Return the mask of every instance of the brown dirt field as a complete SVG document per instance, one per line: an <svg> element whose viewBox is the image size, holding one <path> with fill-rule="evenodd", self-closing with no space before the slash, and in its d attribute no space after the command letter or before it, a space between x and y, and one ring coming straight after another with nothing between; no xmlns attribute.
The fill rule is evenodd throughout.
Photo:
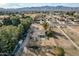
<svg viewBox="0 0 79 59"><path fill-rule="evenodd" d="M58 46L65 48L69 48L70 49L74 48L74 47L70 41L63 35L61 31L56 28L54 28L54 31L61 34L62 35L64 36L56 36L59 38L55 39L54 39Z"/></svg>
<svg viewBox="0 0 79 59"><path fill-rule="evenodd" d="M38 24L32 24L33 27L38 28L38 30L44 30L44 27L42 25Z"/></svg>
<svg viewBox="0 0 79 59"><path fill-rule="evenodd" d="M52 38L48 39L50 40L42 40L40 45L43 46L56 46L56 43L54 39Z"/></svg>
<svg viewBox="0 0 79 59"><path fill-rule="evenodd" d="M76 27L72 27L74 31L79 32L79 26L74 26Z"/></svg>

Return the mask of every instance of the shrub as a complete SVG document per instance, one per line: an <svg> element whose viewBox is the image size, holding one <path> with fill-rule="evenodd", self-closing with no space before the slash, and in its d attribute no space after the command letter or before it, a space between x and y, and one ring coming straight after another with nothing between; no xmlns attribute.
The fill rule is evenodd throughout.
<svg viewBox="0 0 79 59"><path fill-rule="evenodd" d="M64 52L65 53L63 48L55 46L52 48L52 53L57 56L64 56Z"/></svg>

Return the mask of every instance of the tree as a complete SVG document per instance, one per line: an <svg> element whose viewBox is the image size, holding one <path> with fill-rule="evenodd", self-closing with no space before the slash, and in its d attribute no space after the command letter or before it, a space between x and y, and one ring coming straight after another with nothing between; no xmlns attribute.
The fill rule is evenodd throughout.
<svg viewBox="0 0 79 59"><path fill-rule="evenodd" d="M66 14L72 16L74 15L75 11L71 12L67 12Z"/></svg>
<svg viewBox="0 0 79 59"><path fill-rule="evenodd" d="M22 18L21 23L24 27L25 30L28 25L27 19L23 19Z"/></svg>
<svg viewBox="0 0 79 59"><path fill-rule="evenodd" d="M23 30L24 32L24 27L21 23L20 25L19 23L18 28L22 34Z"/></svg>
<svg viewBox="0 0 79 59"><path fill-rule="evenodd" d="M19 25L17 24L21 24L20 23L19 17L13 16L11 16L10 19L12 21L12 25L17 26Z"/></svg>
<svg viewBox="0 0 79 59"><path fill-rule="evenodd" d="M21 24L19 24L18 27L20 34L20 38L19 36L20 39L23 38L24 30L24 26Z"/></svg>
<svg viewBox="0 0 79 59"><path fill-rule="evenodd" d="M26 15L22 14L22 18L25 18L25 16Z"/></svg>
<svg viewBox="0 0 79 59"><path fill-rule="evenodd" d="M3 27L1 23L0 27L1 25L0 30L0 53L8 53L8 54L12 53L16 45L21 38L23 38L24 35L23 36L23 32L25 34L27 32L24 32L28 30L26 30L29 26L30 28L30 24L32 20L31 16L30 18L28 17L24 19L20 20L17 16L11 16L10 18L6 18L1 21L3 22ZM8 25L6 26L4 26L4 25Z"/></svg>
<svg viewBox="0 0 79 59"><path fill-rule="evenodd" d="M0 21L0 27L3 25Z"/></svg>
<svg viewBox="0 0 79 59"><path fill-rule="evenodd" d="M49 37L52 37L53 36L53 32L51 28L49 28L49 30L45 32L45 33L49 40Z"/></svg>
<svg viewBox="0 0 79 59"><path fill-rule="evenodd" d="M11 25L12 23L10 19L11 18L5 18L2 20L4 26L5 25Z"/></svg>
<svg viewBox="0 0 79 59"><path fill-rule="evenodd" d="M23 18L21 21L22 26L23 25L25 30L28 29L28 28L30 25L32 21L32 18L30 16L26 18Z"/></svg>
<svg viewBox="0 0 79 59"><path fill-rule="evenodd" d="M20 33L18 28L15 26L9 25L11 26L4 26L0 27L0 54L1 52L4 53L12 53L12 52L15 47L15 46L19 39L18 40L19 36L19 32Z"/></svg>

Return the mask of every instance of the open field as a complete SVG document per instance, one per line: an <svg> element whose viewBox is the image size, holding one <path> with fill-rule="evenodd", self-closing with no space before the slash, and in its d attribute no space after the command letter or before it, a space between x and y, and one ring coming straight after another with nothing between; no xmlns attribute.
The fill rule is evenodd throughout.
<svg viewBox="0 0 79 59"><path fill-rule="evenodd" d="M71 26L72 30L76 32L79 32L79 26Z"/></svg>
<svg viewBox="0 0 79 59"><path fill-rule="evenodd" d="M79 47L79 37L78 33L75 32L70 30L71 29L65 28L63 28L64 32L77 44Z"/></svg>
<svg viewBox="0 0 79 59"><path fill-rule="evenodd" d="M79 55L79 51L78 53L79 49L78 51L73 45L62 33L62 32L57 29L55 29L56 32L61 34L63 36L58 36L58 39L54 40L57 42L57 45L63 48L64 48L65 52L65 55L75 55L73 54L78 55ZM73 51L73 52L72 53L72 51Z"/></svg>

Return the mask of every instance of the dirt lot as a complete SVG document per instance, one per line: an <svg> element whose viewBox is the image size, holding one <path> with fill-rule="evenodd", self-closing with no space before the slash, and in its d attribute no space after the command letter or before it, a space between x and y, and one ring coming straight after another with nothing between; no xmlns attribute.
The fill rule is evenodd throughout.
<svg viewBox="0 0 79 59"><path fill-rule="evenodd" d="M74 31L79 32L79 26L73 26L71 27Z"/></svg>
<svg viewBox="0 0 79 59"><path fill-rule="evenodd" d="M79 46L79 34L78 36L79 33L78 33L73 30L73 31L67 28L63 28L63 29L68 36Z"/></svg>

